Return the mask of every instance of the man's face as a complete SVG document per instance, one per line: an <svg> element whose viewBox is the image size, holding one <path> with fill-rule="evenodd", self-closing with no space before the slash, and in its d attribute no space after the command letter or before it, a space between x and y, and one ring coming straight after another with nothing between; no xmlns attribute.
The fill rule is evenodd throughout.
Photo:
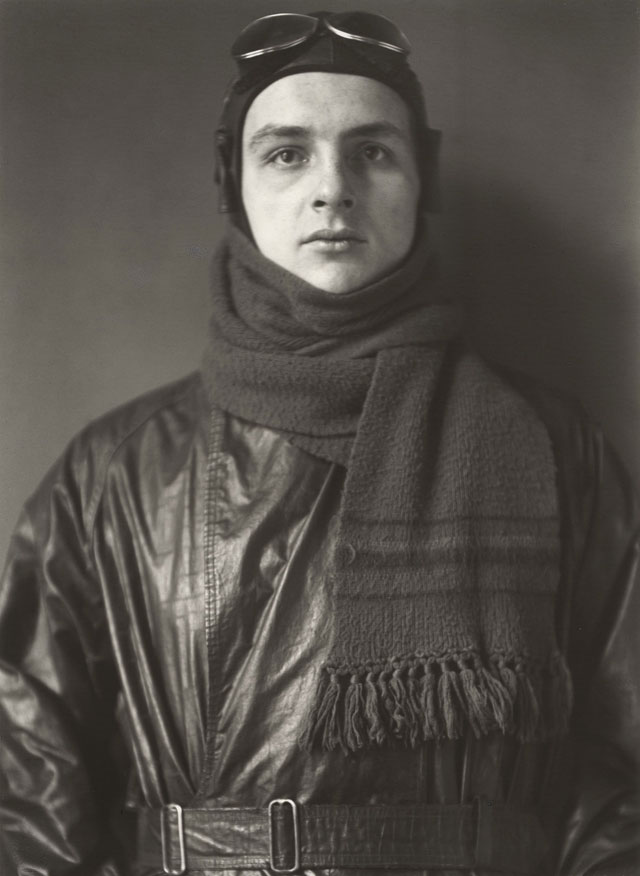
<svg viewBox="0 0 640 876"><path fill-rule="evenodd" d="M257 248L272 261L320 289L335 293L349 292L387 274L406 256L413 242L420 185L414 150L408 108L397 94L382 83L360 76L310 71L281 78L260 92L249 108L244 124L242 144L242 199Z"/></svg>

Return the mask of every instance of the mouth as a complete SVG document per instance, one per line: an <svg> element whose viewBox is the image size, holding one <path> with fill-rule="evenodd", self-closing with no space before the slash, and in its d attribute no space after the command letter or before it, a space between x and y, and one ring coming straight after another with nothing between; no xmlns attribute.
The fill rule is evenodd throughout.
<svg viewBox="0 0 640 876"><path fill-rule="evenodd" d="M337 229L321 229L312 233L302 241L303 245L311 244L314 248L322 251L337 252L347 251L360 244L365 243L365 239L358 235L353 229L345 227Z"/></svg>

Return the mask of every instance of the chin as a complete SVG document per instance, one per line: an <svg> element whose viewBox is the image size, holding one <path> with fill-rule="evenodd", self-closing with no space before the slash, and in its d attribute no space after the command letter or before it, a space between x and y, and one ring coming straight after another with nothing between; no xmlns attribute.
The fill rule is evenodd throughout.
<svg viewBox="0 0 640 876"><path fill-rule="evenodd" d="M377 275L372 271L353 266L341 266L337 265L307 272L302 278L307 282L326 292L333 294L343 294L354 291L371 282Z"/></svg>

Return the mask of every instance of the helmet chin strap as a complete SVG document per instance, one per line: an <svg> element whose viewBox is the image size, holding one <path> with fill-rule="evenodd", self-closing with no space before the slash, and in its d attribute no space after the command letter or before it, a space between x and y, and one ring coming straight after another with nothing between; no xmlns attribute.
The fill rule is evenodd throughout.
<svg viewBox="0 0 640 876"><path fill-rule="evenodd" d="M236 180L233 170L233 137L229 128L223 125L216 130L215 141L215 166L214 179L218 187L218 212L222 214L229 214L230 221L253 243L255 243L242 201L240 186L240 181Z"/></svg>
<svg viewBox="0 0 640 876"><path fill-rule="evenodd" d="M239 198L234 178L231 170L233 141L231 132L226 126L221 126L216 130L215 141L215 170L214 179L218 186L219 197L218 208L219 213L232 213L239 209Z"/></svg>

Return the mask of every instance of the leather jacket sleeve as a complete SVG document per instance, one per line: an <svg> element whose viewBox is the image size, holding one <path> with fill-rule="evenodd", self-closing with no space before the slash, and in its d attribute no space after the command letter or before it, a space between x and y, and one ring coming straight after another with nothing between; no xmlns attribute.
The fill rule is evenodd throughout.
<svg viewBox="0 0 640 876"><path fill-rule="evenodd" d="M575 484L574 495L583 496L582 509L574 502L566 524L585 535L574 543L572 586L566 596L568 603L565 609L569 661L573 672L575 695L572 737L574 741L569 806L562 830L559 872L564 876L620 876L640 872L638 853L640 842L639 758L640 754L640 574L640 509L629 479L599 430L585 429L573 444L575 456L582 459L582 485ZM583 515L582 525L576 516Z"/></svg>
<svg viewBox="0 0 640 876"><path fill-rule="evenodd" d="M81 495L71 454L49 476L23 514L14 533L0 591L0 815L2 827L0 857L6 872L75 876L122 876L127 871L118 863L118 845L107 826L118 789L110 751L112 736L115 687L99 594L87 548L83 505L89 497Z"/></svg>
<svg viewBox="0 0 640 876"><path fill-rule="evenodd" d="M630 876L640 872L640 585L640 503L632 481L601 430L575 401L548 391L522 374L510 376L546 422L556 454L563 551L562 587L557 608L557 636L568 661L574 685L574 706L570 734L554 751L541 796L541 813L553 842L554 875L561 876Z"/></svg>

